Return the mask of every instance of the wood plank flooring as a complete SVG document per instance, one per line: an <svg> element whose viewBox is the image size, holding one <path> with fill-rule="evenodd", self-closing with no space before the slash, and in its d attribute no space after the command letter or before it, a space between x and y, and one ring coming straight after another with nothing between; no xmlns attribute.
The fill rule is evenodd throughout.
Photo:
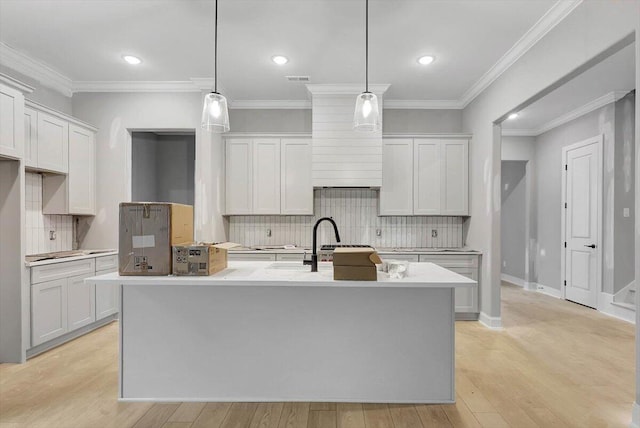
<svg viewBox="0 0 640 428"><path fill-rule="evenodd" d="M503 284L503 313L504 331L492 331L475 322L456 322L456 380L457 402L453 405L405 405L330 403L126 403L117 401L117 323L110 324L92 333L32 359L23 365L0 364L0 428L100 428L104 427L123 428L231 428L326 428L529 427L628 427L634 395L634 326L581 306Z"/></svg>

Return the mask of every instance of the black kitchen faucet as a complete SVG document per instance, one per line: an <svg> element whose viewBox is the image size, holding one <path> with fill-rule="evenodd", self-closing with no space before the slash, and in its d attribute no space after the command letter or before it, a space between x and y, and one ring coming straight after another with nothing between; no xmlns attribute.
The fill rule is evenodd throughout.
<svg viewBox="0 0 640 428"><path fill-rule="evenodd" d="M314 226L313 231L313 236L312 253L311 260L303 260L303 265L311 265L311 272L317 272L318 270L317 240L317 231L319 224L323 221L328 221L332 224L334 229L337 242L341 242L337 226L335 222L332 218L328 217L325 217L318 219Z"/></svg>

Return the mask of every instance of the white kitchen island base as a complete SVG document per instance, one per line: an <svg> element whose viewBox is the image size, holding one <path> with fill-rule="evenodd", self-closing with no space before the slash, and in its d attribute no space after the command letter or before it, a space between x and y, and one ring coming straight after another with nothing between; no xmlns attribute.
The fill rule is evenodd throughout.
<svg viewBox="0 0 640 428"><path fill-rule="evenodd" d="M230 264L231 271L204 278L173 277L159 278L105 276L92 279L97 283L118 281L121 285L121 372L120 398L124 400L162 401L302 401L412 403L454 403L454 286L472 286L473 281L429 263L411 265L412 277L421 273L438 273L433 281L383 280L376 282L333 281L327 268L316 274L292 274L285 278L284 269L264 272L271 263L237 262ZM248 274L251 268L261 280Z"/></svg>

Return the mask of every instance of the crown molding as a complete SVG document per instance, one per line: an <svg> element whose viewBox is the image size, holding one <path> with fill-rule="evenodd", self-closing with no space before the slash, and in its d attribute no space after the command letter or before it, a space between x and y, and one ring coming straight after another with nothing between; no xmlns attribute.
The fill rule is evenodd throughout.
<svg viewBox="0 0 640 428"><path fill-rule="evenodd" d="M192 81L75 81L72 87L73 93L84 92L202 92Z"/></svg>
<svg viewBox="0 0 640 428"><path fill-rule="evenodd" d="M232 100L229 104L229 109L311 109L311 102L308 100Z"/></svg>
<svg viewBox="0 0 640 428"><path fill-rule="evenodd" d="M0 82L1 82L22 92L27 94L33 92L34 88L4 73L0 73Z"/></svg>
<svg viewBox="0 0 640 428"><path fill-rule="evenodd" d="M68 97L72 97L72 80L68 77L50 67L43 62L15 49L0 41L0 64L37 81L44 86L48 87L57 91Z"/></svg>
<svg viewBox="0 0 640 428"><path fill-rule="evenodd" d="M606 94L553 120L542 125L535 130L537 135L539 135L578 118L609 104L617 101L626 95L629 91L615 91Z"/></svg>
<svg viewBox="0 0 640 428"><path fill-rule="evenodd" d="M577 7L581 4L583 0L559 0L496 62L474 85L465 92L460 100L463 108L467 106L481 93L487 88L549 32Z"/></svg>
<svg viewBox="0 0 640 428"><path fill-rule="evenodd" d="M384 101L384 108L387 109L462 109L463 107L460 101L456 100L392 100L388 99Z"/></svg>
<svg viewBox="0 0 640 428"><path fill-rule="evenodd" d="M307 90L313 95L356 95L362 93L364 88L363 84L305 84ZM388 84L369 84L369 88L370 92L381 95L392 85Z"/></svg>
<svg viewBox="0 0 640 428"><path fill-rule="evenodd" d="M502 136L519 137L521 136L534 137L538 135L536 130L534 129L504 129L503 127L501 134Z"/></svg>
<svg viewBox="0 0 640 428"><path fill-rule="evenodd" d="M538 136L553 129L594 111L607 105L615 102L619 100L631 91L613 91L587 103L534 129L502 129L502 136Z"/></svg>

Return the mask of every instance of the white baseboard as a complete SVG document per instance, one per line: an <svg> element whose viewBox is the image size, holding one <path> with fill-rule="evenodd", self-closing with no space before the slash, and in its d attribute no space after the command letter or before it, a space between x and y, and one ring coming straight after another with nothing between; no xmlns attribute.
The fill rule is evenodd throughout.
<svg viewBox="0 0 640 428"><path fill-rule="evenodd" d="M635 312L624 307L618 306L612 304L614 298L613 294L602 292L600 292L598 298L598 304L597 310L607 315L635 324L636 318Z"/></svg>
<svg viewBox="0 0 640 428"><path fill-rule="evenodd" d="M522 287L527 290L534 291L536 290L536 284L534 283L528 282L523 279L517 277L502 273L501 276L501 280L509 283L514 285Z"/></svg>
<svg viewBox="0 0 640 428"><path fill-rule="evenodd" d="M633 404L632 417L632 421L630 427L631 428L640 428L640 404L636 402Z"/></svg>
<svg viewBox="0 0 640 428"><path fill-rule="evenodd" d="M536 290L541 293L558 299L562 298L561 293L561 291L552 287L546 286L538 283L534 283L535 287L535 291Z"/></svg>
<svg viewBox="0 0 640 428"><path fill-rule="evenodd" d="M479 318L479 322L483 324L486 327L493 330L503 330L501 317L492 317L487 314L483 312L481 312Z"/></svg>

